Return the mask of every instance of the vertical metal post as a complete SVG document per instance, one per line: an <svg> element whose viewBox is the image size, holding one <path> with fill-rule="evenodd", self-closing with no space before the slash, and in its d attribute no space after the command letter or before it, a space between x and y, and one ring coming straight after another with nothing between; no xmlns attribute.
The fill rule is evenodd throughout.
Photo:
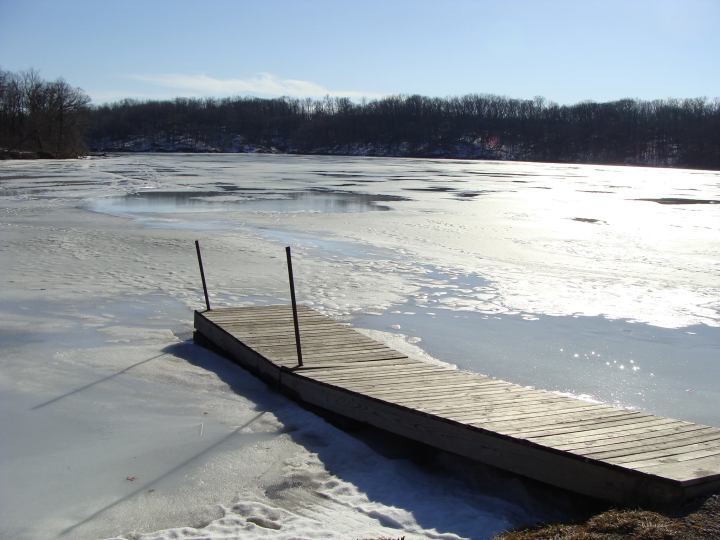
<svg viewBox="0 0 720 540"><path fill-rule="evenodd" d="M295 292L291 256L291 250L289 246L284 249L286 249L287 264L288 268L291 297L293 316L295 335L297 353L298 365L302 367L303 365L299 327Z"/></svg>
<svg viewBox="0 0 720 540"><path fill-rule="evenodd" d="M201 254L198 240L195 240L195 243L200 272L201 276L204 294L206 305L207 310L210 311L210 306L208 293L206 283Z"/></svg>

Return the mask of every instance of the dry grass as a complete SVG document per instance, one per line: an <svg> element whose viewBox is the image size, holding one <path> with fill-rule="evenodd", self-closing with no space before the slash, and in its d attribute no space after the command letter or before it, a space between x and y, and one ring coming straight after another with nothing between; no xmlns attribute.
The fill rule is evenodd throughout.
<svg viewBox="0 0 720 540"><path fill-rule="evenodd" d="M554 524L532 529L510 532L497 536L495 540L713 540L720 539L720 495L715 495L705 500L701 505L680 515L672 517L655 512L640 510L610 510L592 517L584 523L576 524Z"/></svg>

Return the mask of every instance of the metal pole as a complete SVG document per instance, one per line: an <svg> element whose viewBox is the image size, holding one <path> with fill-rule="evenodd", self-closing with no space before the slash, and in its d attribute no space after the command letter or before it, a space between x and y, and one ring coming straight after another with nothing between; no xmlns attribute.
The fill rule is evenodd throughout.
<svg viewBox="0 0 720 540"><path fill-rule="evenodd" d="M291 257L291 250L289 246L284 249L286 249L287 264L288 268L291 297L295 335L298 363L301 368L303 365L299 328L294 282Z"/></svg>
<svg viewBox="0 0 720 540"><path fill-rule="evenodd" d="M207 311L210 311L210 306L208 293L206 283L201 254L198 240L195 240L195 244L199 266L202 282Z"/></svg>

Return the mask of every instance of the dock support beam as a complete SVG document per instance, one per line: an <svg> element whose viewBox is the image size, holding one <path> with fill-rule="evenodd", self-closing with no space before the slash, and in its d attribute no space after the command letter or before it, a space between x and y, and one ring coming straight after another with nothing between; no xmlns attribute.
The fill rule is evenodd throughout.
<svg viewBox="0 0 720 540"><path fill-rule="evenodd" d="M207 311L210 311L210 306L208 293L206 283L201 254L200 250L199 241L195 239L195 244L199 266L202 283L206 305Z"/></svg>
<svg viewBox="0 0 720 540"><path fill-rule="evenodd" d="M287 264L288 268L290 289L292 306L294 327L298 362L298 366L302 367L303 365L299 327L296 299L295 293L293 273L291 257L291 249L288 245L285 249L286 249Z"/></svg>

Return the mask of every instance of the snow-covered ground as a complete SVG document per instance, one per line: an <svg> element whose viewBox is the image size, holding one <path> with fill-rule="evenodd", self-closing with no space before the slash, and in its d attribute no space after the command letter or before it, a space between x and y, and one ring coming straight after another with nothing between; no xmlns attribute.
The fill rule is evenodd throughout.
<svg viewBox="0 0 720 540"><path fill-rule="evenodd" d="M394 347L502 378L720 426L720 301L720 204L677 204L720 199L719 173L635 168L428 160L234 155L131 155L77 161L3 162L0 166L0 411L0 538L361 538L385 536L419 538L487 538L507 528L561 517L572 511L572 501L558 492L442 454L433 454L370 430L345 432L278 395L234 365L191 343L192 310L203 306L192 240L200 239L214 306L288 301L283 245L293 245L299 299L334 317L352 322Z"/></svg>

